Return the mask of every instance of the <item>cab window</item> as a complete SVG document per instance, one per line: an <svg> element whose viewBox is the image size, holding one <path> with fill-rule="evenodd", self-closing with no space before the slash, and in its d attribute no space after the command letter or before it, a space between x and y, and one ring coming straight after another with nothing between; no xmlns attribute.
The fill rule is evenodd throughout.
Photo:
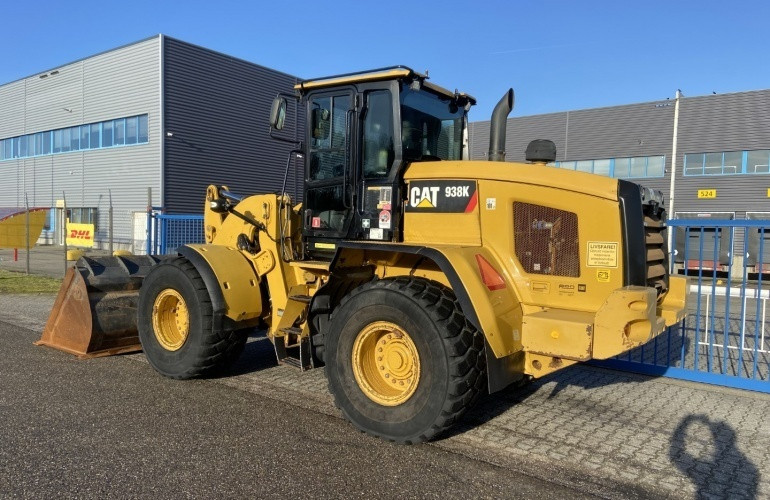
<svg viewBox="0 0 770 500"><path fill-rule="evenodd" d="M343 176L346 162L346 144L347 112L350 108L350 96L346 95L339 96L326 96L313 99L310 112L311 131L308 180L314 181L334 178Z"/></svg>
<svg viewBox="0 0 770 500"><path fill-rule="evenodd" d="M366 105L363 123L363 141L362 160L364 176L368 178L382 178L387 176L395 157L395 152L393 130L393 107L391 93L387 90L371 91L366 94Z"/></svg>

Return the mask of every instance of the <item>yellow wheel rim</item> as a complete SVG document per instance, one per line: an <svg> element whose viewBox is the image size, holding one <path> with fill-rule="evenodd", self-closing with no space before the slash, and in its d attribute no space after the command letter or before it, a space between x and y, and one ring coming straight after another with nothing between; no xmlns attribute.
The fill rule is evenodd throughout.
<svg viewBox="0 0 770 500"><path fill-rule="evenodd" d="M383 406L397 406L408 400L415 392L419 384L420 370L419 354L415 345L410 336L396 324L384 321L370 324L360 331L354 342L352 354L352 364L354 376L359 387L369 399Z"/></svg>
<svg viewBox="0 0 770 500"><path fill-rule="evenodd" d="M189 312L185 300L178 291L169 288L164 290L156 297L153 308L152 320L155 336L160 345L165 349L169 351L175 351L181 348L188 336L189 332Z"/></svg>

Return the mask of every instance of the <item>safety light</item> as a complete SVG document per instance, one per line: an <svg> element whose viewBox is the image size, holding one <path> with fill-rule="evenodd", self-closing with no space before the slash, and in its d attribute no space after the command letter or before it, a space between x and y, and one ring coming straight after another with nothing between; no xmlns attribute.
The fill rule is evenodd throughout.
<svg viewBox="0 0 770 500"><path fill-rule="evenodd" d="M503 289L506 287L504 279L484 257L479 254L475 255L483 284L491 291Z"/></svg>

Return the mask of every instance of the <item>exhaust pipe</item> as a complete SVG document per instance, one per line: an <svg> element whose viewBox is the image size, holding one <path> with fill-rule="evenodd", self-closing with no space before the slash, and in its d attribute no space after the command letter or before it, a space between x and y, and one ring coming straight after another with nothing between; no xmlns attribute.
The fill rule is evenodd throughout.
<svg viewBox="0 0 770 500"><path fill-rule="evenodd" d="M490 126L490 143L488 157L489 161L505 161L505 145L507 118L514 106L514 93L511 87L497 104L494 109L492 114Z"/></svg>

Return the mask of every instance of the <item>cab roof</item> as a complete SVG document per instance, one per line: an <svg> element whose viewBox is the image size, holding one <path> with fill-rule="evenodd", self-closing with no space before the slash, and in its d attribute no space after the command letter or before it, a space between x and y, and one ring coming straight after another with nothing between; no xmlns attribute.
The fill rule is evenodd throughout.
<svg viewBox="0 0 770 500"><path fill-rule="evenodd" d="M415 71L407 66L395 66L365 71L349 73L306 80L299 83L294 86L295 90L302 92L314 89L358 83L385 80L405 79L408 80L419 80L422 85L431 90L439 94L452 98L465 98L472 104L476 104L476 99L468 94L450 91L442 87L427 81L428 77L427 75Z"/></svg>

